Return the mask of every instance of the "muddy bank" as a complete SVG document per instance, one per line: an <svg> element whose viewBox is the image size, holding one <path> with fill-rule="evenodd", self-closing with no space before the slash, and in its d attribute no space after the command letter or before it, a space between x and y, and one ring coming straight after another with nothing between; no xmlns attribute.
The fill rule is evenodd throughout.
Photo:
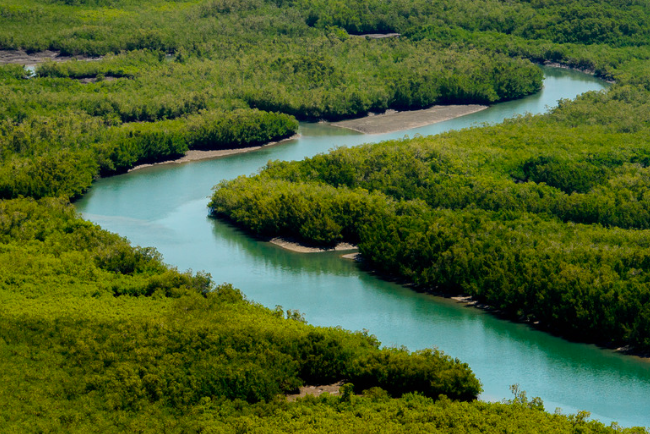
<svg viewBox="0 0 650 434"><path fill-rule="evenodd" d="M382 134L389 133L416 128L449 120L459 117L478 112L488 108L487 106L479 105L451 105L447 106L434 106L428 109L408 111L401 112L391 111L378 115L371 115L366 117L331 123L331 125L352 130L366 134Z"/></svg>

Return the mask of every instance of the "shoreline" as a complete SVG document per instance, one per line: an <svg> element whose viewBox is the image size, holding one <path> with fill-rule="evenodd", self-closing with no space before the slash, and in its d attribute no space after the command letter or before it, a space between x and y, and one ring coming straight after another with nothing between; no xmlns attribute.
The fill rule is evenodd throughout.
<svg viewBox="0 0 650 434"><path fill-rule="evenodd" d="M522 317L518 318L508 314L490 305L482 303L475 299L470 295L461 295L451 296L443 293L439 293L432 291L423 291L433 296L452 300L459 304L465 305L465 307L478 309L493 315L500 319L516 323L525 324L534 329L544 332L568 342L595 346L602 350L620 354L626 356L633 357L642 361L650 363L650 353L639 351L628 345L617 347L597 342L591 342L569 339L556 329L552 329L547 327L538 320L532 320ZM409 288L414 289L411 285Z"/></svg>
<svg viewBox="0 0 650 434"><path fill-rule="evenodd" d="M637 359L646 363L650 363L650 352L639 351L630 345L617 346L595 341L590 342L572 339L564 335L560 330L547 327L544 323L538 320L532 320L525 317L516 317L491 305L478 301L472 295L461 294L428 288L417 287L411 282L400 276L383 273L366 262L359 252L341 255L341 259L357 261L365 272L382 280L396 284L413 291L441 299L450 301L468 308L478 309L499 319L513 323L525 324L529 327L571 343L593 345L604 351L608 351Z"/></svg>
<svg viewBox="0 0 650 434"><path fill-rule="evenodd" d="M160 165L173 164L180 164L203 160L207 160L255 151L261 149L299 138L301 134L296 134L292 136L278 141L269 142L263 145L230 149L214 150L209 150L205 151L201 150L188 150L185 155L179 158L152 163L141 164L133 167L128 170L127 173L141 169Z"/></svg>
<svg viewBox="0 0 650 434"><path fill-rule="evenodd" d="M365 134L384 134L417 128L442 122L482 111L490 107L482 105L471 104L467 105L436 105L429 108L420 110L398 111L389 110L383 114L371 115L359 118L329 123L330 125L351 130Z"/></svg>
<svg viewBox="0 0 650 434"><path fill-rule="evenodd" d="M543 66L554 68L564 69L576 71L593 76L602 80L610 84L614 84L617 82L610 78L605 77L597 73L594 69L577 67L571 66L567 64L546 60L542 62L534 62L537 64Z"/></svg>

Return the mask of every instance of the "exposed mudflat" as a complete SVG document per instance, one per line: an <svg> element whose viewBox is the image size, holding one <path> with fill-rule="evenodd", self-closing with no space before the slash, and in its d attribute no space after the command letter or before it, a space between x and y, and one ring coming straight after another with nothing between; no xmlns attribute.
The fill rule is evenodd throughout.
<svg viewBox="0 0 650 434"><path fill-rule="evenodd" d="M86 78L78 79L79 82L83 84L96 83L100 81L99 79L95 77L90 77L92 78ZM108 82L115 81L119 78L116 77L108 76L102 79L102 81Z"/></svg>
<svg viewBox="0 0 650 434"><path fill-rule="evenodd" d="M341 382L330 385L312 386L304 386L299 388L299 393L287 395L287 400L291 402L308 395L315 396L319 396L323 393L326 392L332 395L338 395L343 382Z"/></svg>
<svg viewBox="0 0 650 434"><path fill-rule="evenodd" d="M398 33L387 33L385 34L368 34L352 35L349 36L353 37L361 37L371 39L380 39L396 37L402 36Z"/></svg>
<svg viewBox="0 0 650 434"><path fill-rule="evenodd" d="M411 129L445 121L477 112L489 107L481 105L448 105L446 106L434 106L428 109L398 112L392 111L388 111L384 114L367 116L362 118L354 119L331 123L331 125L356 131L367 134L382 134Z"/></svg>
<svg viewBox="0 0 650 434"><path fill-rule="evenodd" d="M84 56L68 57L70 56L61 56L59 51L46 51L28 54L28 53L22 50L0 50L0 64L10 64L33 65L49 61L61 62L68 61L73 59L89 61L102 59L98 57L95 58Z"/></svg>

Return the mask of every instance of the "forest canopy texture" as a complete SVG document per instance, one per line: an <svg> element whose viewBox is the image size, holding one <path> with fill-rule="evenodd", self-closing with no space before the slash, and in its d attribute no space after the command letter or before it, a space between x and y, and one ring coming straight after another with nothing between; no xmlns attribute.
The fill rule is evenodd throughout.
<svg viewBox="0 0 650 434"><path fill-rule="evenodd" d="M264 235L290 235L323 245L346 239L358 243L364 256L374 267L403 277L425 288L470 294L506 312L535 320L575 338L650 347L650 320L648 284L648 117L650 16L647 2L624 1L288 0L4 0L0 6L0 143L0 392L0 426L6 432L555 432L622 432L616 425L606 427L583 412L569 416L546 413L542 402L513 387L514 399L500 404L475 401L482 387L467 365L434 349L415 352L381 346L370 333L309 326L298 312L260 307L228 284L216 285L206 273L181 272L166 265L154 248L138 247L80 218L71 205L98 177L121 173L137 165L176 158L189 150L229 149L263 144L295 135L299 120L339 120L392 109L418 109L437 104L494 103L530 95L542 87L542 72L533 62L553 62L588 71L617 82L608 93L586 95L575 102L565 101L549 115L516 119L499 126L331 152L300 163L271 163L259 176L224 182L214 194L212 209ZM287 402L284 395L306 384L323 384L344 381L340 394ZM38 64L33 73L3 60L7 54L39 54L47 49L60 55L55 60ZM399 37L372 40L363 34L397 32Z"/></svg>

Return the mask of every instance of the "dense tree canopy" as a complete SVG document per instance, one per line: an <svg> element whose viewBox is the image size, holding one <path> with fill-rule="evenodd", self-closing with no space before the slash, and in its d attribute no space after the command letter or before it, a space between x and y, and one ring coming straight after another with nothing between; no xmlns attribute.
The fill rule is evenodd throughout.
<svg viewBox="0 0 650 434"><path fill-rule="evenodd" d="M647 196L649 58L648 4L634 1L356 0L345 2L330 0L5 0L0 6L0 50L55 51L74 60L39 63L33 76L20 65L0 64L0 366L1 426L8 432L273 432L621 432L588 420L585 412L569 416L545 413L539 399L528 400L517 388L510 403L475 402L481 387L468 366L434 349L411 353L399 348L382 348L369 333L308 326L297 312L267 309L249 301L228 284L214 285L210 275L170 269L154 249L138 247L79 218L67 200L81 196L96 178L126 171L136 165L175 158L189 151L256 146L295 134L299 120L342 119L393 109L403 110L453 103L492 103L522 97L540 90L543 75L532 62L557 62L618 81L612 91L564 102L549 116L520 118L498 126L355 149L343 149L299 163L271 163L259 176L222 183L213 198L212 209L264 234L287 234L325 245L342 239L358 242L365 257L376 267L406 277L424 288L469 293L508 313L533 320L572 336L650 347L647 250L650 213ZM347 382L338 395L287 402L282 395L302 385L341 381ZM399 32L399 38L372 39L363 33Z"/></svg>

